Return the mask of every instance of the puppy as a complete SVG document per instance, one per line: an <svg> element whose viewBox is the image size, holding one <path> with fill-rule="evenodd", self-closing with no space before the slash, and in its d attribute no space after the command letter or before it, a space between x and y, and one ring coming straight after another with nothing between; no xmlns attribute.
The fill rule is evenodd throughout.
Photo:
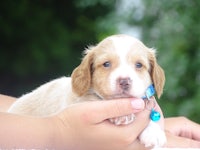
<svg viewBox="0 0 200 150"><path fill-rule="evenodd" d="M108 37L95 46L89 48L85 51L85 55L81 63L72 73L71 77L64 77L56 79L41 86L35 90L19 98L10 108L7 112L27 115L44 116L55 114L62 110L71 104L78 102L89 100L103 100L133 97L141 98L145 96L145 93L149 86L153 84L158 97L162 95L165 78L164 71L157 63L155 55L155 50L148 48L140 41L128 35L114 35L109 37ZM162 146L167 141L164 133L160 126L155 122L151 121L147 128L141 133L140 138L141 142L145 144L145 146ZM111 118L110 121L117 125L128 124L134 121L135 117L133 113L129 115L116 118Z"/></svg>

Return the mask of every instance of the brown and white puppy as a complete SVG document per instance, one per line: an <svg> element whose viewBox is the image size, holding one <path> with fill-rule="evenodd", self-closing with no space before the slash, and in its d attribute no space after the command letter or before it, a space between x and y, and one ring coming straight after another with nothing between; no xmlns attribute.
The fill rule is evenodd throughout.
<svg viewBox="0 0 200 150"><path fill-rule="evenodd" d="M113 35L103 40L97 45L86 50L85 55L80 65L75 69L70 77L64 77L56 79L41 86L35 90L19 98L10 108L8 112L20 114L39 116L47 116L59 112L71 104L78 102L89 100L99 100L135 97L140 98L144 96L145 92L149 85L154 84L157 95L159 98L162 93L165 80L165 76L163 70L157 63L155 55L155 50L148 48L140 41L128 35ZM141 142L148 146L162 146L166 141L165 134L158 124L152 121L140 136ZM118 125L131 123L134 119L134 115L130 114L129 116L124 116L117 118L112 118L111 121Z"/></svg>

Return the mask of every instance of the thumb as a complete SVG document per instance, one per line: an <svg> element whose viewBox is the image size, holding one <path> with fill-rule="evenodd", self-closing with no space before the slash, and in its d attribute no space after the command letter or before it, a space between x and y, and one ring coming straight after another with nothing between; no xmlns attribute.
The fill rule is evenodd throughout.
<svg viewBox="0 0 200 150"><path fill-rule="evenodd" d="M127 99L129 98L125 99L110 100L102 101L95 101L95 105L92 105L95 107L89 107L93 109L93 112L92 112L89 110L87 111L93 114L91 115L90 113L91 119L91 121L94 123L98 123L103 121L107 119L116 117L128 115L134 113L136 113L142 111L145 107L144 101L141 99L131 98Z"/></svg>

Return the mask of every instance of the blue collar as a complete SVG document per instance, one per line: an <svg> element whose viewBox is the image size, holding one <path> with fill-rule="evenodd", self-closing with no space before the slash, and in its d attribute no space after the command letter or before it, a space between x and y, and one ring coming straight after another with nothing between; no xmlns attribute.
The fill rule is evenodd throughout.
<svg viewBox="0 0 200 150"><path fill-rule="evenodd" d="M142 97L143 100L147 100L145 99L149 100L153 95L154 97L155 91L155 89L153 84L151 84L147 89L145 93L145 96Z"/></svg>

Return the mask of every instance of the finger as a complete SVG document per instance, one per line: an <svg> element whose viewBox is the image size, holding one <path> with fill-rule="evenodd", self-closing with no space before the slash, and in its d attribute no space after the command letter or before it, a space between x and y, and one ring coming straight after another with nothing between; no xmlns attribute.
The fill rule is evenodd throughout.
<svg viewBox="0 0 200 150"><path fill-rule="evenodd" d="M178 136L176 136L168 132L166 132L167 140L166 148L167 147L172 147L187 148L199 148L200 146L200 142L198 141L196 141L191 139Z"/></svg>
<svg viewBox="0 0 200 150"><path fill-rule="evenodd" d="M172 117L174 118L169 118L165 119L165 127L167 128L164 128L170 132L175 135L184 137L192 139L199 141L200 141L200 125L184 117Z"/></svg>
<svg viewBox="0 0 200 150"><path fill-rule="evenodd" d="M137 139L137 138L144 129L145 128L146 128L150 120L149 117L150 113L148 110L144 110L144 111L138 113L137 112L136 117L132 124L127 125L123 125L117 126L113 124L108 121L102 122L104 123L99 124L99 129L98 127L99 134L103 136L109 140L110 139L114 139L114 141L124 142L124 144L130 144ZM106 130L108 132L104 133L106 132L102 132Z"/></svg>
<svg viewBox="0 0 200 150"><path fill-rule="evenodd" d="M182 122L182 127L181 131L180 136L189 138L200 141L200 133L199 135L200 131L200 125L184 117L182 117L183 123Z"/></svg>
<svg viewBox="0 0 200 150"><path fill-rule="evenodd" d="M88 107L87 111L90 118L93 123L99 123L107 119L116 117L128 115L132 113L136 113L142 111L144 108L144 103L142 99L136 99L130 98L132 99L123 99L113 100L99 101L95 101L93 104L91 103L90 107Z"/></svg>
<svg viewBox="0 0 200 150"><path fill-rule="evenodd" d="M132 100L123 99L125 100L104 101L104 102L101 101L97 103L95 101L95 106L97 106L96 104L102 105L100 106L102 107L98 107L94 110L90 109L95 107L91 107L85 110L87 111L91 114L87 117L91 117L90 122L95 120L95 124L93 121L94 127L98 124L98 130L96 130L96 135L103 137L104 141L110 142L115 141L117 143L121 143L124 145L130 145L136 140L139 135L149 123L150 119L149 120L150 111L145 109L146 110L141 111L139 108L139 113L137 109L133 109L133 108L132 104L135 103L130 101ZM131 113L136 113L136 118L133 123L132 123L128 125L117 126L111 123L107 120L108 118L120 116L129 114ZM136 104L137 99L135 99L131 101L135 101ZM93 111L96 113L91 113ZM94 119L97 117L99 119ZM115 106L116 107L118 108L116 110ZM142 108L144 107L142 104ZM92 103L89 104L92 105ZM142 102L143 104L143 99Z"/></svg>

